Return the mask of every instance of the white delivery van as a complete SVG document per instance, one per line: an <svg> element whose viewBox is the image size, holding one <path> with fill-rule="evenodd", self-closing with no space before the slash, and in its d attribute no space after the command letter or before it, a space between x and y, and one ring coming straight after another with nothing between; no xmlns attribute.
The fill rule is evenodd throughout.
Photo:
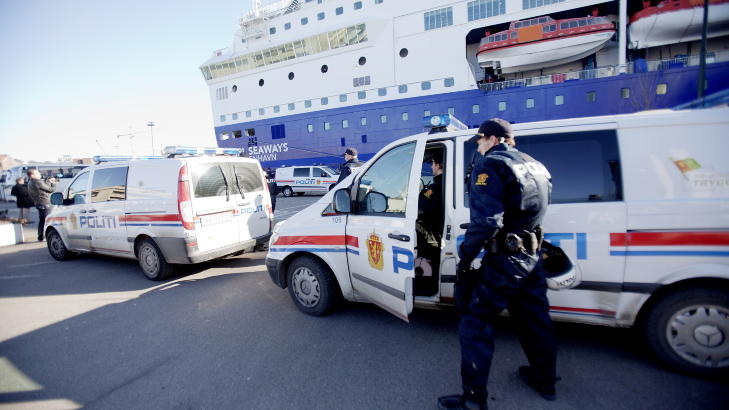
<svg viewBox="0 0 729 410"><path fill-rule="evenodd" d="M546 240L563 248L578 266L582 283L574 289L549 292L552 317L557 320L621 327L639 325L659 357L678 368L700 374L725 373L729 370L729 141L729 107L689 111L654 111L627 115L571 119L513 125L518 148L544 163L553 177L553 199L543 223ZM383 148L358 171L317 202L274 228L265 264L274 283L288 290L299 310L316 315L325 313L337 298L375 303L406 321L414 306L438 307L452 304L459 246L469 219L469 202L464 183L476 146L465 142L476 130L413 135L396 141ZM416 234L419 190L431 167L423 161L435 153L444 159L444 221L438 255L423 263Z"/></svg>
<svg viewBox="0 0 729 410"><path fill-rule="evenodd" d="M49 252L56 260L65 260L77 253L88 252L138 259L141 269L150 280L161 280L171 273L172 265L196 263L253 249L258 244L265 244L270 234L273 217L265 176L259 162L254 159L237 157L239 149L200 149L185 147L167 147L168 158L133 159L122 161L117 158L95 158L101 162L80 172L63 193L54 193L51 198L54 207L46 220L46 235ZM229 154L225 155L197 155L205 153Z"/></svg>
<svg viewBox="0 0 729 410"><path fill-rule="evenodd" d="M289 197L295 193L299 195L310 194L317 194L322 195L329 191L337 182L339 175L333 170L326 166L294 166L292 167L284 167L276 169L275 178L278 189L284 196Z"/></svg>

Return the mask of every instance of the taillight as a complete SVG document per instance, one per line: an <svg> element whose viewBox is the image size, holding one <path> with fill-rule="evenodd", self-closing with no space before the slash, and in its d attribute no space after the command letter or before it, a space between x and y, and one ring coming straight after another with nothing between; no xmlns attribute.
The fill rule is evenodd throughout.
<svg viewBox="0 0 729 410"><path fill-rule="evenodd" d="M189 185L189 178L186 165L184 165L180 168L178 182L178 205L179 217L185 230L194 230L194 222L192 208L191 197Z"/></svg>

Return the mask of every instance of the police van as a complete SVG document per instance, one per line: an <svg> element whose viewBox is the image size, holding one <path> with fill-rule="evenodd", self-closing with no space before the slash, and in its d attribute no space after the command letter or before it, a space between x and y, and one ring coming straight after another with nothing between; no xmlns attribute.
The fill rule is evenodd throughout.
<svg viewBox="0 0 729 410"><path fill-rule="evenodd" d="M294 195L315 194L323 195L329 191L337 182L339 175L333 170L326 166L295 166L293 167L284 167L276 169L275 178L278 189L284 196L289 197Z"/></svg>
<svg viewBox="0 0 729 410"><path fill-rule="evenodd" d="M80 172L64 192L55 193L50 197L54 207L46 220L47 245L51 256L58 260L65 260L77 253L88 252L137 259L144 274L151 280L162 280L172 272L172 265L197 263L253 249L258 244L264 245L270 236L273 214L264 172L256 159L238 157L240 149L168 147L164 150L168 157L138 157L134 159L119 157L96 157L98 164Z"/></svg>
<svg viewBox="0 0 729 410"><path fill-rule="evenodd" d="M513 124L518 149L543 162L552 175L553 195L543 225L546 241L563 248L574 262L582 279L577 288L549 293L551 316L556 320L620 327L640 326L659 357L679 369L702 374L722 373L729 370L729 160L729 107L689 111L655 111L624 115ZM288 290L296 306L305 313L320 315L328 311L338 298L374 303L406 321L414 306L439 307L452 305L458 252L469 220L469 204L466 180L476 146L466 142L476 130L458 130L449 132L421 134L397 140L383 148L358 171L316 203L274 227L265 264L274 283ZM435 154L443 159L443 223L437 255L423 258L421 250L427 248L418 235L418 196L431 172L427 160ZM448 117L432 119L434 124L448 122Z"/></svg>

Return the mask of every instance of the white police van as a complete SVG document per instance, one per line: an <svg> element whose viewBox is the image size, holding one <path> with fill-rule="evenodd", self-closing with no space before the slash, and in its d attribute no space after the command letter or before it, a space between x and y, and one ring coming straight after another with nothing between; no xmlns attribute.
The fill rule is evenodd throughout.
<svg viewBox="0 0 729 410"><path fill-rule="evenodd" d="M80 172L63 193L54 193L50 199L55 206L46 220L46 235L49 252L56 260L65 260L80 252L90 252L137 259L144 274L151 280L161 280L171 273L172 265L196 263L253 249L258 244L265 244L270 234L273 218L267 184L259 162L254 159L238 157L239 149L167 147L165 152L169 157L139 157L132 159L121 157L96 157L98 164Z"/></svg>
<svg viewBox="0 0 729 410"><path fill-rule="evenodd" d="M276 169L275 178L278 189L284 196L290 197L294 195L315 194L323 195L329 191L337 182L339 175L328 166L303 166L283 167Z"/></svg>
<svg viewBox="0 0 729 410"><path fill-rule="evenodd" d="M624 115L514 124L517 147L545 164L553 176L553 197L544 222L546 240L563 248L578 266L582 283L574 289L549 293L552 317L557 320L622 327L640 325L658 356L679 369L704 374L723 373L729 370L729 160L729 107L689 111L656 111ZM467 130L439 133L425 133L397 140L382 149L360 169L319 201L273 228L266 264L274 284L287 289L299 309L314 316L327 312L337 298L373 302L406 321L414 306L433 307L452 305L459 245L469 221L469 202L464 182L476 146L465 142L476 130ZM422 263L416 231L419 190L430 169L426 161L433 153L444 158L444 222L438 256ZM418 275L418 269L431 275Z"/></svg>

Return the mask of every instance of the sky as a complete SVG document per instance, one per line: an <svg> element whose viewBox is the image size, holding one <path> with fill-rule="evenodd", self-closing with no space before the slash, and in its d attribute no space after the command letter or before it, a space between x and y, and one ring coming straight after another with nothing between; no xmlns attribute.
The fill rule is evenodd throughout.
<svg viewBox="0 0 729 410"><path fill-rule="evenodd" d="M230 46L240 17L251 9L251 0L217 0L208 2L187 0L127 0L116 2L93 0L0 0L0 152L22 160L55 161L65 154L75 158L107 154L152 154L152 136L156 152L168 145L216 146L208 88L198 68L215 50ZM154 127L146 126L152 120Z"/></svg>

